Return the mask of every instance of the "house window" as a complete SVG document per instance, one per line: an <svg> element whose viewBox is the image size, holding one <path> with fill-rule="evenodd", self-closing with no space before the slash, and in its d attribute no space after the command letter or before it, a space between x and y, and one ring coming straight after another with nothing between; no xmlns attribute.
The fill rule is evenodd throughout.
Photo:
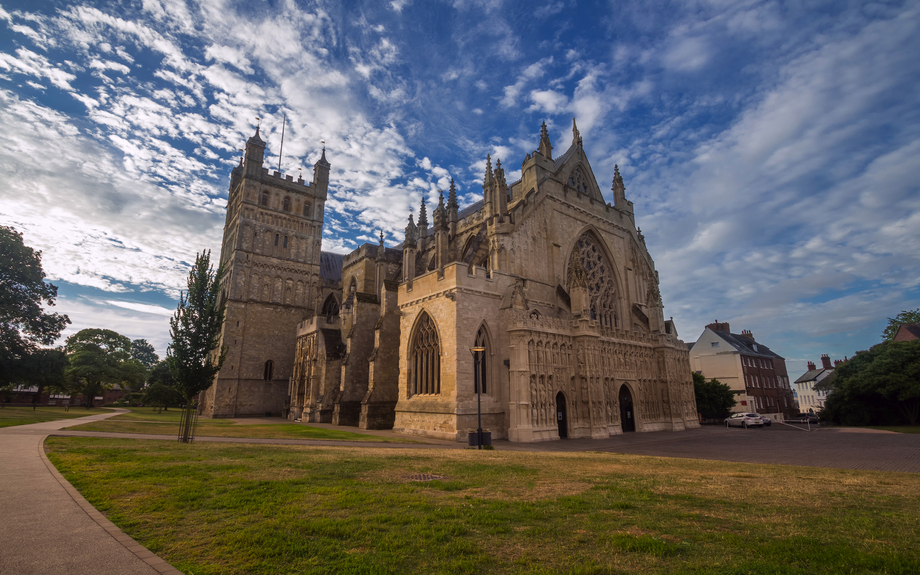
<svg viewBox="0 0 920 575"><path fill-rule="evenodd" d="M715 348L719 347L719 342L711 342L711 347Z"/></svg>
<svg viewBox="0 0 920 575"><path fill-rule="evenodd" d="M438 333L430 316L423 311L417 323L410 350L409 362L412 367L410 375L409 390L411 395L434 395L440 393L440 350Z"/></svg>
<svg viewBox="0 0 920 575"><path fill-rule="evenodd" d="M264 369L263 380L269 381L273 379L273 360L267 360L264 365Z"/></svg>

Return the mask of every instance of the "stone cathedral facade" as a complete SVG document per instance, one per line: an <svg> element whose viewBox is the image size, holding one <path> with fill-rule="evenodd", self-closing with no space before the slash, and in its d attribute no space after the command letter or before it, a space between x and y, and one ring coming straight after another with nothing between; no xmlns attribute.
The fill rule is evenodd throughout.
<svg viewBox="0 0 920 575"><path fill-rule="evenodd" d="M344 257L321 251L322 215L331 170L324 153L309 184L262 169L264 143L257 135L249 140L243 162L233 171L221 259L229 268L223 289L229 305L222 338L228 357L213 386L202 396L201 413L212 417L281 414L293 420L396 430L408 434L462 440L477 426L477 368L483 424L497 438L529 442L581 437L602 438L629 431L681 430L699 426L686 343L679 340L672 321L664 319L658 277L618 170L613 177L613 204L604 202L575 125L569 148L556 158L544 123L537 149L523 158L521 180L507 184L501 162L488 159L482 185L483 200L460 210L454 183L430 214L423 200L417 223L410 214L402 245L365 244ZM478 365L470 349L485 347L484 360Z"/></svg>

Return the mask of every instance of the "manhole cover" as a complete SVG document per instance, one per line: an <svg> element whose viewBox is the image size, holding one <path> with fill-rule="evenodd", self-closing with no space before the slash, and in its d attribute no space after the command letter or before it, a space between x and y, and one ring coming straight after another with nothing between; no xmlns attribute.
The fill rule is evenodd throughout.
<svg viewBox="0 0 920 575"><path fill-rule="evenodd" d="M444 476L429 474L415 474L408 477L409 481L424 482L442 480L446 478Z"/></svg>

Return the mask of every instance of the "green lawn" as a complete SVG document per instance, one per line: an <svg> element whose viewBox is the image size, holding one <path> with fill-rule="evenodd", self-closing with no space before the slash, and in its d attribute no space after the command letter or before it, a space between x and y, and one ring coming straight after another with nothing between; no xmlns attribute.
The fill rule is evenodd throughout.
<svg viewBox="0 0 920 575"><path fill-rule="evenodd" d="M916 434L920 434L920 426L872 426L871 429L875 429L891 431L901 433Z"/></svg>
<svg viewBox="0 0 920 575"><path fill-rule="evenodd" d="M401 443L418 443L409 439L382 437L357 433L336 429L326 429L291 423L280 423L264 424L239 423L224 419L199 419L196 431L196 437L219 437L332 440ZM181 411L177 409L172 409L158 413L155 408L130 408L132 412L115 416L101 421L73 426L67 429L75 431L90 431L147 434L174 435L178 434Z"/></svg>
<svg viewBox="0 0 920 575"><path fill-rule="evenodd" d="M731 463L595 453L561 454L463 450L401 450L377 448L265 446L51 437L45 443L50 459L90 502L135 539L187 574L365 573L567 573L574 574L631 573L795 574L802 573L860 573L917 574L920 564L920 475ZM442 480L415 482L417 474L441 475Z"/></svg>
<svg viewBox="0 0 920 575"><path fill-rule="evenodd" d="M96 408L90 409L80 406L71 406L69 410L65 412L63 407L38 407L33 411L33 407L14 406L16 407L0 407L0 428L5 427L39 423L56 420L78 418L110 411L109 410Z"/></svg>

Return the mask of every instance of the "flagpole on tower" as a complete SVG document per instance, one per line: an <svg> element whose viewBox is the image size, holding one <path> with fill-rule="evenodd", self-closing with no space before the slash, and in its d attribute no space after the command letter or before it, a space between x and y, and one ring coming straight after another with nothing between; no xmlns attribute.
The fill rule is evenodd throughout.
<svg viewBox="0 0 920 575"><path fill-rule="evenodd" d="M279 153L279 166L278 171L280 175L281 172L281 165L283 153L283 146L284 136L286 121L286 112L284 115L282 128L281 143Z"/></svg>

